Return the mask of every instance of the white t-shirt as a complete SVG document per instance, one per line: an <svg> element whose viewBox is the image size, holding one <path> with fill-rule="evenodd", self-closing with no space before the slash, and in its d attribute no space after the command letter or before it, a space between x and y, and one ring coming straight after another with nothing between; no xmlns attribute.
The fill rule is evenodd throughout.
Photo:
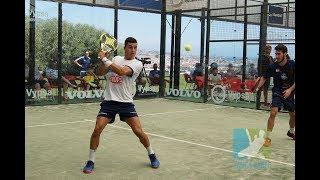
<svg viewBox="0 0 320 180"><path fill-rule="evenodd" d="M28 79L29 77L29 68L26 64L25 66L25 79Z"/></svg>
<svg viewBox="0 0 320 180"><path fill-rule="evenodd" d="M135 59L131 60L126 60L121 56L117 56L112 59L113 64L114 63L122 67L126 66L130 67L133 71L132 77L128 76L124 75L125 76L120 76L115 73L110 69L106 75L107 80L104 97L104 100L110 101L110 100L114 101L123 102L133 102L133 93L135 89L135 81L136 79L139 75L143 67L142 62Z"/></svg>
<svg viewBox="0 0 320 180"><path fill-rule="evenodd" d="M46 68L45 73L46 71L46 76L52 79L58 79L58 70L56 69Z"/></svg>
<svg viewBox="0 0 320 180"><path fill-rule="evenodd" d="M213 75L215 74L210 73L209 76L208 80L209 78L209 84L214 84L219 83L221 79L221 75L219 74Z"/></svg>
<svg viewBox="0 0 320 180"><path fill-rule="evenodd" d="M37 67L35 67L35 80L41 80L41 74Z"/></svg>

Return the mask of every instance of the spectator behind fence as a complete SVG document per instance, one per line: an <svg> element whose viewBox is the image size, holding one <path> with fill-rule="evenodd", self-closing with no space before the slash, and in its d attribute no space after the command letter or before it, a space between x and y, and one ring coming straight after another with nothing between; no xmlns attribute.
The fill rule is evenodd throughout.
<svg viewBox="0 0 320 180"><path fill-rule="evenodd" d="M221 74L218 73L218 67L217 63L212 63L210 66L208 78L208 85L209 97L211 97L212 93L212 89L215 85L219 85L220 84L222 79Z"/></svg>
<svg viewBox="0 0 320 180"><path fill-rule="evenodd" d="M145 70L142 70L136 80L136 85L142 85L142 87L145 87L147 82L147 77L144 76L143 71Z"/></svg>
<svg viewBox="0 0 320 180"><path fill-rule="evenodd" d="M251 63L248 71L248 77L246 78L251 79L256 79L258 75L257 69L255 67L253 63Z"/></svg>
<svg viewBox="0 0 320 180"><path fill-rule="evenodd" d="M157 69L158 67L156 63L154 63L153 66L153 71L152 69L149 73L150 84L151 86L158 85L159 85L160 81L160 70Z"/></svg>
<svg viewBox="0 0 320 180"><path fill-rule="evenodd" d="M156 86L160 85L160 78L161 72L162 71L158 70L158 66L155 62L153 65L153 70L150 71L149 74L150 85L152 86ZM169 80L164 79L165 82L169 82ZM166 87L166 83L164 83L164 87Z"/></svg>
<svg viewBox="0 0 320 180"><path fill-rule="evenodd" d="M48 66L45 70L46 77L47 77L51 85L56 85L56 87L59 83L58 76L58 70L57 65L58 63L56 59L53 59L49 62ZM63 76L61 76L62 83L63 87L64 95L64 99L67 99L67 95L66 94L68 87L69 86L75 88L77 88L77 85L73 84L67 79Z"/></svg>
<svg viewBox="0 0 320 180"><path fill-rule="evenodd" d="M222 77L221 79L221 74L218 73L218 68L216 67L212 68L210 68L210 70L208 78L209 85L213 85L220 84Z"/></svg>
<svg viewBox="0 0 320 180"><path fill-rule="evenodd" d="M193 72L192 71L192 76L194 80L196 76L203 76L204 72L203 74L203 68L201 64L202 63L196 63L195 66L195 68Z"/></svg>
<svg viewBox="0 0 320 180"><path fill-rule="evenodd" d="M80 57L75 60L74 59L74 63L80 67L81 68L80 72L80 76L81 78L85 76L88 69L90 68L91 64L91 58L89 56L89 51L86 51L84 56Z"/></svg>
<svg viewBox="0 0 320 180"><path fill-rule="evenodd" d="M192 77L195 83L197 88L195 89L200 90L203 88L204 84L204 76L203 67L201 63L196 63L195 66L195 68L192 74Z"/></svg>
<svg viewBox="0 0 320 180"><path fill-rule="evenodd" d="M43 88L48 91L49 89L50 91L51 87L47 80L46 81L42 74L39 70L38 67L35 67L34 80L34 85L36 95L35 97L38 101L40 98L40 92L41 88ZM25 65L25 81L26 85L33 86L33 85L29 84L28 85L29 76L29 72L30 70L28 65L26 63Z"/></svg>
<svg viewBox="0 0 320 180"><path fill-rule="evenodd" d="M95 88L102 89L102 84L101 86L100 80L96 75L94 72L94 68L92 65L87 71L86 75L83 78L83 79L86 84L86 90L89 90L91 88Z"/></svg>
<svg viewBox="0 0 320 180"><path fill-rule="evenodd" d="M274 62L274 61L271 55L271 49L272 49L270 45L266 45L264 48L264 50L262 56L262 69L261 76L262 76L266 73L268 66ZM265 106L268 106L267 100L268 98L268 91L270 84L270 79L267 79L263 86L264 103Z"/></svg>
<svg viewBox="0 0 320 180"><path fill-rule="evenodd" d="M226 73L226 77L228 78L237 77L236 72L234 69L234 68L233 64L229 63L231 64L228 64L228 68Z"/></svg>
<svg viewBox="0 0 320 180"><path fill-rule="evenodd" d="M51 90L51 87L48 81L46 81L41 73L37 67L35 67L35 85L36 99L39 100L40 98L40 92L41 88L43 88L48 91L49 90Z"/></svg>
<svg viewBox="0 0 320 180"><path fill-rule="evenodd" d="M29 67L26 63L25 65L25 82L28 82L29 76Z"/></svg>

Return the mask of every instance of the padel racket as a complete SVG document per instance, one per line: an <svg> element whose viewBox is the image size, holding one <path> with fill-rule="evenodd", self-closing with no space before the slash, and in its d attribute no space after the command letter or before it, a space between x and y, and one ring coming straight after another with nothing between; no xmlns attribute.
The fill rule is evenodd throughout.
<svg viewBox="0 0 320 180"><path fill-rule="evenodd" d="M116 50L118 46L118 42L117 41L114 37L107 33L103 33L100 37L100 47L102 51L106 51L106 52L110 53Z"/></svg>

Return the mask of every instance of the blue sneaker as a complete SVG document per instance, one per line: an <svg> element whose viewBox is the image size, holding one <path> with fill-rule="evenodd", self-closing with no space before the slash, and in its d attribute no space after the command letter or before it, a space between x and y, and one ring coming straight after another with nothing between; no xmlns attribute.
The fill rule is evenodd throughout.
<svg viewBox="0 0 320 180"><path fill-rule="evenodd" d="M88 161L87 161L86 165L83 169L83 171L85 174L89 174L93 172L94 168L94 162L90 160Z"/></svg>
<svg viewBox="0 0 320 180"><path fill-rule="evenodd" d="M160 163L157 158L155 154L150 154L149 156L151 163L151 167L154 168L158 168L160 165Z"/></svg>

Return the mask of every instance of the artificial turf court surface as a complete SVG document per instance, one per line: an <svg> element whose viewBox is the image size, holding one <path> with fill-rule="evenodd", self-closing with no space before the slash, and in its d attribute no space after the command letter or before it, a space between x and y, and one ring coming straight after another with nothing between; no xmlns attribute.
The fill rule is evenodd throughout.
<svg viewBox="0 0 320 180"><path fill-rule="evenodd" d="M46 179L93 179L97 180L114 179L294 179L295 173L295 143L286 136L289 118L287 113L278 113L272 135L271 155L268 159L269 167L265 169L249 168L240 170L235 168L235 161L233 157L233 129L238 128L265 128L269 112L249 109L173 100L158 98L154 99L143 99L134 101L143 129L148 135L152 145L161 163L158 169L149 168L149 161L146 151L137 138L131 131L126 123L120 121L118 115L114 124L107 125L100 137L100 144L96 153L95 173L89 175L82 173L82 169L88 157L89 141L95 122L95 118L100 107L98 103L91 103L25 107L26 116L25 123L26 134L25 139L25 155L26 179L31 180L37 179L41 180Z"/></svg>

